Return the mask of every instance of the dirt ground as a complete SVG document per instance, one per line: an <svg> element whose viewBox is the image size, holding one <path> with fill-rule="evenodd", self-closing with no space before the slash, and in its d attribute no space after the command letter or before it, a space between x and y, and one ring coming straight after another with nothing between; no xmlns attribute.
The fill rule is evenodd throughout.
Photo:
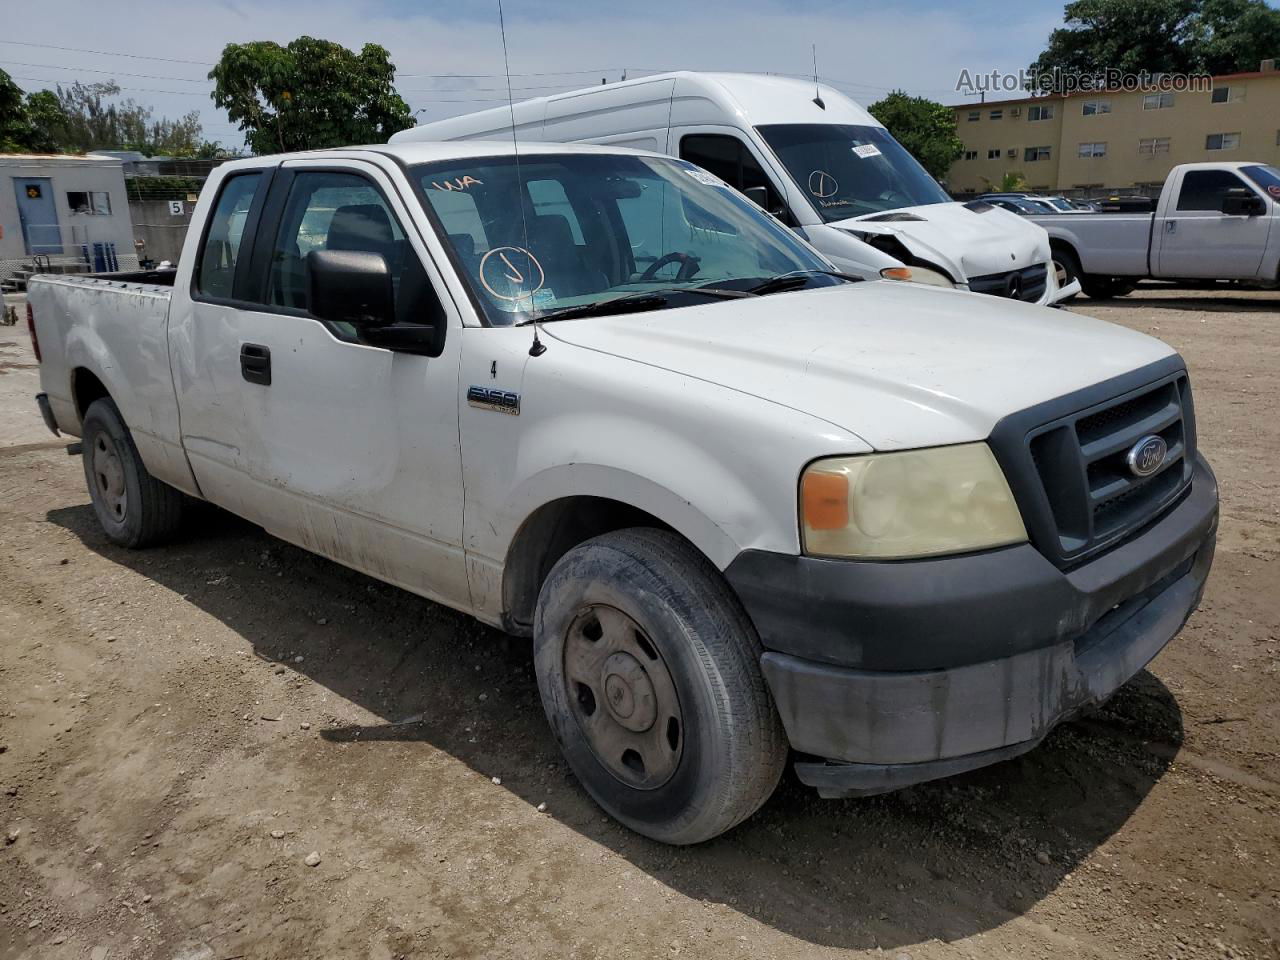
<svg viewBox="0 0 1280 960"><path fill-rule="evenodd" d="M0 959L15 958L611 958L729 957L1092 958L1280 957L1280 293L1185 292L1159 289L1106 305L1081 299L1075 309L1166 338L1187 357L1195 386L1201 441L1222 482L1223 514L1217 559L1205 602L1178 639L1098 716L1059 728L1039 750L987 770L869 800L822 802L789 777L763 811L728 835L693 849L670 849L608 822L567 773L541 715L527 647L450 611L273 540L254 527L210 509L179 545L137 553L111 547L93 522L79 462L43 429L31 399L38 380L23 328L0 327L0 832Z"/></svg>

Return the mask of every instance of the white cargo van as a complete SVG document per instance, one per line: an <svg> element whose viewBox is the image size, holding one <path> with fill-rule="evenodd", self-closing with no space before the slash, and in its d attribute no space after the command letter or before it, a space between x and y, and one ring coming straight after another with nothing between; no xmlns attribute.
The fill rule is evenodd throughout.
<svg viewBox="0 0 1280 960"><path fill-rule="evenodd" d="M392 141L511 140L513 114L518 140L609 144L663 152L695 163L747 194L803 236L840 269L868 278L910 279L1044 304L1056 303L1079 292L1077 281L1060 285L1045 229L985 202L957 203L866 110L832 87L775 76L679 72L583 89L424 125L393 135Z"/></svg>

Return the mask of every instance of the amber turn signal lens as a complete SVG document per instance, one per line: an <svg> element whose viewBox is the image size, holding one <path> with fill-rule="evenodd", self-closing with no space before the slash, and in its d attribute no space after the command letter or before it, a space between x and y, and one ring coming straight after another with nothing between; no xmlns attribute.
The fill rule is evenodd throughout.
<svg viewBox="0 0 1280 960"><path fill-rule="evenodd" d="M894 267L881 270L880 275L882 278L909 282L913 280L913 275L912 270L908 267Z"/></svg>
<svg viewBox="0 0 1280 960"><path fill-rule="evenodd" d="M839 530L849 525L849 488L847 476L843 473L826 472L811 470L803 475L801 490L803 518L806 527L815 530Z"/></svg>

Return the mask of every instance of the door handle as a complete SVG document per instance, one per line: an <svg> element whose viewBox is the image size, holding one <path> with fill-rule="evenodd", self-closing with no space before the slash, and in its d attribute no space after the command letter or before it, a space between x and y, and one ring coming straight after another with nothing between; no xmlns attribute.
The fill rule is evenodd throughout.
<svg viewBox="0 0 1280 960"><path fill-rule="evenodd" d="M1177 229L1177 220L1167 220L1165 229L1166 233L1176 233Z"/></svg>
<svg viewBox="0 0 1280 960"><path fill-rule="evenodd" d="M243 378L250 383L270 386L272 382L270 351L268 347L256 344L246 343L241 345L240 358L240 364Z"/></svg>

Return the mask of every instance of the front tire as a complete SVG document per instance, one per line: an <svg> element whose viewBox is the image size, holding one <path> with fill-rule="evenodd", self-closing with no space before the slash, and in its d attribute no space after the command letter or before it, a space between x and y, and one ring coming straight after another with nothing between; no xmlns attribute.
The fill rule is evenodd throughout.
<svg viewBox="0 0 1280 960"><path fill-rule="evenodd" d="M86 481L96 515L108 539L121 546L135 549L170 540L180 527L186 501L185 495L151 476L139 455L130 433L113 401L105 397L93 402L84 416L82 434L82 456Z"/></svg>
<svg viewBox="0 0 1280 960"><path fill-rule="evenodd" d="M670 844L692 844L715 837L753 814L771 795L783 773L787 752L785 734L760 670L761 645L752 623L719 572L685 540L667 531L637 528L601 535L569 551L555 565L541 588L535 618L535 667L545 712L567 761L588 792L605 811L638 833Z"/></svg>

